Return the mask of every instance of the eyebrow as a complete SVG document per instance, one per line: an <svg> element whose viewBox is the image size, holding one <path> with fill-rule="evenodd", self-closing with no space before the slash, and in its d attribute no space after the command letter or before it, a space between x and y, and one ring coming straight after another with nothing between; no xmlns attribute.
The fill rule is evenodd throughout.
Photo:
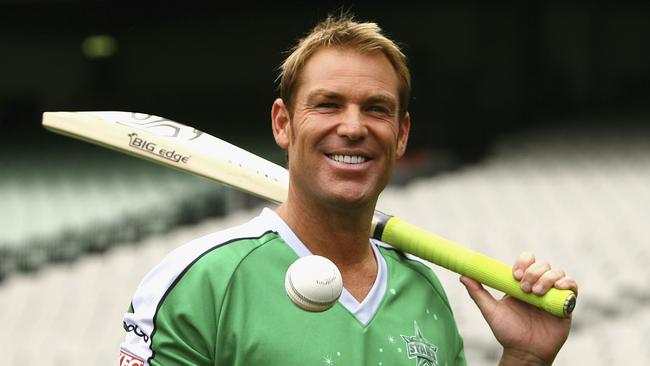
<svg viewBox="0 0 650 366"><path fill-rule="evenodd" d="M381 103L390 105L391 106L395 106L397 105L397 101L392 97L386 96L388 95L378 94L380 95L375 95L368 98L367 102L371 104L377 103Z"/></svg>
<svg viewBox="0 0 650 366"><path fill-rule="evenodd" d="M319 88L312 91L308 94L306 99L309 100L316 97L325 97L331 99L342 99L343 95L334 91L326 89L320 88Z"/></svg>
<svg viewBox="0 0 650 366"><path fill-rule="evenodd" d="M343 95L337 92L327 89L319 88L312 91L308 94L306 99L310 100L317 97L324 97L330 99L344 99ZM377 103L381 103L388 104L392 106L396 106L397 102L393 96L382 94L377 94L369 97L365 102L370 104Z"/></svg>

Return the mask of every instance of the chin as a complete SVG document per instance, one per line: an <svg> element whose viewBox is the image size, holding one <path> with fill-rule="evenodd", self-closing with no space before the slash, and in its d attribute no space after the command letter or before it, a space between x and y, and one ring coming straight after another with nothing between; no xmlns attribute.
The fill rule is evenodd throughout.
<svg viewBox="0 0 650 366"><path fill-rule="evenodd" d="M374 207L376 203L378 198L378 194L371 194L371 192L354 190L346 190L338 192L333 193L330 197L333 204L340 208L344 208L343 207L351 209L353 208L358 209L370 207Z"/></svg>

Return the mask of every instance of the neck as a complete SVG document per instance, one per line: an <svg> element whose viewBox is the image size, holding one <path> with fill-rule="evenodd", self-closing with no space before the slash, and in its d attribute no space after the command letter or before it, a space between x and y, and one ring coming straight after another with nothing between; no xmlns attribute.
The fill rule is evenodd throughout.
<svg viewBox="0 0 650 366"><path fill-rule="evenodd" d="M376 200L358 205L341 202L325 202L305 194L297 194L290 184L288 199L278 208L277 212L309 250L312 254L324 256L334 262L341 272L344 286L359 303L363 301L371 289L375 281L377 273L377 262L369 242L369 233Z"/></svg>
<svg viewBox="0 0 650 366"><path fill-rule="evenodd" d="M369 233L373 210L336 210L307 206L290 198L278 208L277 212L300 239L312 254L323 256L333 261L340 270L345 288L358 302L362 302L370 291L375 281L377 273L377 263L372 249L369 243Z"/></svg>
<svg viewBox="0 0 650 366"><path fill-rule="evenodd" d="M374 211L373 206L366 208L337 208L316 206L290 197L287 201L278 208L277 212L313 254L324 256L335 262L339 268L357 264L367 259L372 253L369 243L369 234L371 221Z"/></svg>

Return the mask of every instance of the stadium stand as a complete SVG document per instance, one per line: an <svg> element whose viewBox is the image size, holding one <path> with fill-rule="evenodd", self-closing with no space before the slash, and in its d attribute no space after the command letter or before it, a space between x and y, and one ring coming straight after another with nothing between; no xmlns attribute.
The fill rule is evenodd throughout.
<svg viewBox="0 0 650 366"><path fill-rule="evenodd" d="M90 145L80 151L62 149L50 151L46 156L31 150L15 151L10 158L6 156L0 163L3 173L0 183L0 219L2 223L0 234L0 279L16 271L37 270L47 263L74 260L84 253L102 251L118 243L134 242L148 235L154 234L181 224L191 223L206 216L223 215L229 195L237 195L234 191L225 196L223 187L202 179Z"/></svg>
<svg viewBox="0 0 650 366"><path fill-rule="evenodd" d="M528 250L564 269L579 280L581 287L571 336L556 361L556 365L650 365L650 352L646 344L650 331L650 230L650 126L639 124L602 125L593 122L588 125L543 127L502 137L482 162L389 188L381 197L380 207L427 229L509 263L523 250ZM48 242L43 257L60 250L65 258L112 240L116 243L109 251L84 256L76 261L44 266L39 271L10 275L0 286L0 352L6 365L114 365L123 331L120 323L133 291L146 272L173 248L197 236L242 222L259 210L238 210L223 218L214 217L167 232L148 226L140 217L175 206L192 207L212 185L188 181L164 171L150 172L137 168L143 175L126 176L103 166L83 174L74 173L78 180L103 178L86 192L64 192L71 187L63 183L74 170L60 170L61 183L53 187L17 180L0 190L4 201L18 190L31 197L30 202L51 201L50 188L59 191L55 209L64 208L66 198L78 201L80 194L88 205L102 212L79 212L78 225L92 228L73 245L64 240ZM446 288L466 344L466 352L471 365L493 365L500 355L500 348L454 273L434 267ZM12 224L31 222L23 233L46 233L51 230L23 212L9 214ZM100 235L117 235L111 227L127 221L137 233L99 240ZM184 221L177 218L188 214L179 209L169 211L165 225ZM139 183L138 192L148 192L150 198L128 196ZM99 201L109 190L117 192L108 203ZM166 186L151 190L151 180L165 181ZM96 224L92 215L105 217L105 226ZM20 202L13 199L12 207L19 208ZM48 260L32 258L37 264ZM71 248L57 248L67 242ZM189 214L201 217L204 211Z"/></svg>

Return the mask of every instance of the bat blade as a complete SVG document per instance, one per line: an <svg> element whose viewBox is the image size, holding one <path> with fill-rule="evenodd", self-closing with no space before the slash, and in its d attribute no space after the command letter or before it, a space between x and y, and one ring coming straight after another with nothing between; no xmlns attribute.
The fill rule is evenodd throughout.
<svg viewBox="0 0 650 366"><path fill-rule="evenodd" d="M227 142L188 126L155 115L127 112L103 111L105 112L44 112L43 117L43 126L49 130L153 161L183 171L193 173L277 203L286 200L288 183L288 172L282 167Z"/></svg>
<svg viewBox="0 0 650 366"><path fill-rule="evenodd" d="M126 112L44 112L43 125L50 130L163 164L174 168L208 178L229 186L277 203L284 202L287 197L289 178L287 170L258 156L220 139L179 123L154 115ZM413 254L430 262L471 278L530 304L541 308L558 317L567 317L575 308L576 296L572 291L552 288L543 296L536 296L522 291L507 265L407 223L400 219L377 211L374 215L370 237L381 240L400 250Z"/></svg>

